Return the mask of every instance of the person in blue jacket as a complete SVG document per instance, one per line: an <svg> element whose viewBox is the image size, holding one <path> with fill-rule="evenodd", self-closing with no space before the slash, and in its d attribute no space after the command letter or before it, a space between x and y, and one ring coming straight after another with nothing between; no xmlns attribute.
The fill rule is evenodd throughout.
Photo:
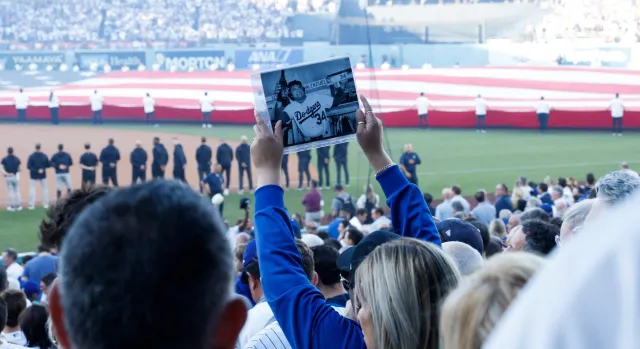
<svg viewBox="0 0 640 349"><path fill-rule="evenodd" d="M257 116L256 137L252 146L252 160L257 171L258 189L255 194L255 222L258 253L262 265L261 274L265 296L292 347L298 349L327 348L366 348L362 329L358 323L335 312L322 295L306 278L301 265L301 258L297 250L289 216L284 207L284 193L280 185L280 168L283 150L282 137L282 123L278 121L274 134L270 133L267 125ZM357 140L376 173L376 177L386 196L390 208L393 227L399 235L430 242L440 246L441 239L419 188L408 181L398 166L393 163L382 147L382 125L373 113L367 99L361 97L366 112L358 111Z"/></svg>

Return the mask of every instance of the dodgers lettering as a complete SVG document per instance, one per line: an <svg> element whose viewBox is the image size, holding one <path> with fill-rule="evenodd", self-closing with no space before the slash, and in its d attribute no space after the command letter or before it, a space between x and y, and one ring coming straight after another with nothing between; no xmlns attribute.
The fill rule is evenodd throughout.
<svg viewBox="0 0 640 349"><path fill-rule="evenodd" d="M321 109L320 101L316 101L316 103L312 105L307 107L306 111L300 112L301 111L296 111L294 115L299 124L301 125L307 120L312 117L316 119L321 118L320 113L316 113ZM319 125L321 124L321 120L317 120L317 124ZM324 115L324 112L321 113Z"/></svg>

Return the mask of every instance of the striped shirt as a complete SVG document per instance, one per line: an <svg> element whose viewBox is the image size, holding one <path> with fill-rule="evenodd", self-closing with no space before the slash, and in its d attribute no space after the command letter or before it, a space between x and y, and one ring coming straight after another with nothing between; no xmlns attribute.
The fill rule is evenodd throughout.
<svg viewBox="0 0 640 349"><path fill-rule="evenodd" d="M270 324L252 338L244 347L244 349L292 349L292 348L283 332L283 331L278 322L277 321ZM345 308L337 307L333 307L337 312L344 316L346 311Z"/></svg>

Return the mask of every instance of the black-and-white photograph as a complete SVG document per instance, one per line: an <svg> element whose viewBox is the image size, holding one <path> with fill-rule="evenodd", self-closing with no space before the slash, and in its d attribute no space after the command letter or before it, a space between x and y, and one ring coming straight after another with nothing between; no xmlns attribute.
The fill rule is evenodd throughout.
<svg viewBox="0 0 640 349"><path fill-rule="evenodd" d="M269 117L273 127L279 121L283 121L283 134L285 147L292 147L330 140L336 140L355 134L357 123L355 113L359 107L358 100L358 95L349 58L346 57L291 67L285 69L265 72L260 74L264 97Z"/></svg>

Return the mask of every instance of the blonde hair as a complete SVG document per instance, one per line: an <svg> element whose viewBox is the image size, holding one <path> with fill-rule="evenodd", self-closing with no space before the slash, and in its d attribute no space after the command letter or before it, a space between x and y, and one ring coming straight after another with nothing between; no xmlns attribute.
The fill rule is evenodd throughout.
<svg viewBox="0 0 640 349"><path fill-rule="evenodd" d="M369 201L375 203L377 206L376 194L374 190L373 185L369 184L370 185L365 185L364 190L365 188L365 193L366 197Z"/></svg>
<svg viewBox="0 0 640 349"><path fill-rule="evenodd" d="M517 201L520 200L524 200L525 195L523 190L520 188L517 187L513 189L511 200L512 200L514 207L515 207Z"/></svg>
<svg viewBox="0 0 640 349"><path fill-rule="evenodd" d="M442 301L458 284L460 275L454 263L438 246L413 239L402 238L385 244L375 249L358 268L356 272L354 296L356 309L365 308L371 313L373 329L372 347L380 349L437 349L440 345L439 320Z"/></svg>
<svg viewBox="0 0 640 349"><path fill-rule="evenodd" d="M444 349L480 349L482 345L511 303L528 281L543 264L545 259L532 254L520 252L498 254L487 261L484 268L466 279L466 283L452 293L445 301L442 310L441 326Z"/></svg>
<svg viewBox="0 0 640 349"><path fill-rule="evenodd" d="M499 213L499 219L509 218L512 214L512 212L508 209L501 209Z"/></svg>
<svg viewBox="0 0 640 349"><path fill-rule="evenodd" d="M491 236L492 235L498 237L502 239L503 238L507 235L506 228L506 227L502 220L498 219L493 219L490 223L488 227Z"/></svg>

